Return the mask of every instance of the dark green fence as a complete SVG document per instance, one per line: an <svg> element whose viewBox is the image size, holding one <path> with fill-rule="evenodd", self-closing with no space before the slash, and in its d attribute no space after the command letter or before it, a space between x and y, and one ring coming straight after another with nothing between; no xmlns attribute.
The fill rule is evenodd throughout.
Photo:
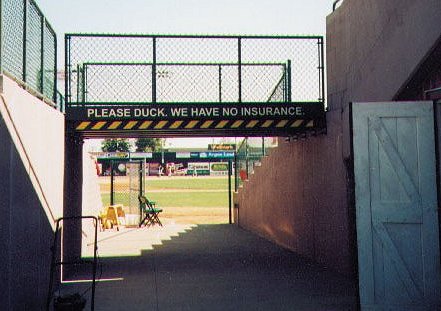
<svg viewBox="0 0 441 311"><path fill-rule="evenodd" d="M23 83L34 91L38 92L46 98L57 104L57 98L62 99L59 93L57 96L56 75L56 69L57 65L56 56L57 45L56 34L37 5L33 0L0 0L0 72L7 75L20 83ZM59 109L63 109L60 105L61 101L58 101Z"/></svg>
<svg viewBox="0 0 441 311"><path fill-rule="evenodd" d="M235 172L236 182L236 188L241 185L242 185L243 181L248 179L250 175L254 172L255 167L261 165L261 159L269 154L270 149L277 147L277 138L271 137L253 137L251 138L245 138L242 142L237 150L236 155L236 168Z"/></svg>
<svg viewBox="0 0 441 311"><path fill-rule="evenodd" d="M157 73L156 86L156 102L163 102L229 102L238 100L238 94L233 81L237 80L238 65L226 63L159 63L155 64L149 63L85 63L76 69L79 75L76 97L78 101L90 104L99 103L138 103L153 102L152 85L152 75L153 67L156 66ZM246 101L261 102L269 101L274 102L288 101L288 83L287 64L267 63L241 64L243 71L247 73L249 91L244 92Z"/></svg>
<svg viewBox="0 0 441 311"><path fill-rule="evenodd" d="M185 103L228 102L242 103L253 102L304 102L324 105L324 77L323 38L318 36L213 36L157 35L111 35L89 34L66 34L65 41L67 54L66 63L67 82L65 91L68 105L73 107L78 106L109 104Z"/></svg>

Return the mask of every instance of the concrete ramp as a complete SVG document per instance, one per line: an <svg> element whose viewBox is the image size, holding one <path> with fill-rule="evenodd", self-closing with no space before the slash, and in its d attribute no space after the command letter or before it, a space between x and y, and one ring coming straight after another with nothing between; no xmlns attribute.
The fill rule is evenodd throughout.
<svg viewBox="0 0 441 311"><path fill-rule="evenodd" d="M232 225L208 225L188 226L164 222L164 227L154 227L124 230L109 236L107 232L101 233L98 243L99 252L116 254L119 249L124 249L126 253L110 257L100 258L101 274L96 286L95 309L111 311L116 310L282 310L327 311L357 310L356 288L354 282L299 255L282 248L266 240ZM65 294L71 292L85 293L84 297L91 303L90 287L91 283L84 281L91 276L90 269L81 276L82 282L64 284L61 291ZM168 233L170 237L150 246L148 242L155 242L155 236L165 237ZM127 255L128 248L139 251ZM176 235L176 229L186 228Z"/></svg>

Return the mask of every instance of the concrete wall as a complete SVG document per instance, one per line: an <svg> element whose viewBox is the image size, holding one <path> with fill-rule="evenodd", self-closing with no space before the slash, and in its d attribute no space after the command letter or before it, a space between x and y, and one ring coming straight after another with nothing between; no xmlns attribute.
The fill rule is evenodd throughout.
<svg viewBox="0 0 441 311"><path fill-rule="evenodd" d="M331 110L338 109L347 106L349 102L362 101L387 101L392 99L405 83L414 73L441 34L441 28L433 25L439 25L441 18L441 0L372 0L368 1L358 0L344 0L340 8L327 18L327 63L328 85L328 105Z"/></svg>
<svg viewBox="0 0 441 311"><path fill-rule="evenodd" d="M98 177L95 163L96 159L91 156L89 152L83 152L83 167L82 204L82 215L89 216L97 216L103 207L102 199L100 190L99 181L99 177Z"/></svg>
<svg viewBox="0 0 441 311"><path fill-rule="evenodd" d="M355 101L387 101L392 99L413 75L419 65L431 50L441 34L441 27L435 27L441 19L441 0L414 0L345 0L339 8L327 18L327 102L329 111L327 115L328 135L295 142L283 143L264 161L238 195L239 224L243 227L257 233L306 256L346 274L352 274L356 271L355 216L353 201L351 145L350 140L349 103Z"/></svg>
<svg viewBox="0 0 441 311"><path fill-rule="evenodd" d="M1 264L0 279L0 305L2 310L43 310L47 293L51 254L50 249L53 237L54 219L60 217L63 211L64 132L64 119L63 115L31 95L8 78L0 76L1 95L0 102L0 179L0 259Z"/></svg>
<svg viewBox="0 0 441 311"><path fill-rule="evenodd" d="M353 273L353 265L351 231L351 226L346 189L348 180L342 153L342 129L338 126L345 115L338 112L328 113L328 122L333 125L326 136L320 136L294 142L286 142L280 139L278 148L262 161L262 165L256 168L254 173L237 195L239 204L238 211L238 221L239 225L281 245L316 261L348 275Z"/></svg>

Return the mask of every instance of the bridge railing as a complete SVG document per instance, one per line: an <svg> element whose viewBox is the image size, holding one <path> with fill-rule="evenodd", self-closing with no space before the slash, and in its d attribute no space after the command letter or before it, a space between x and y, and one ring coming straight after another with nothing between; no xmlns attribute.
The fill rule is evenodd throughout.
<svg viewBox="0 0 441 311"><path fill-rule="evenodd" d="M56 70L57 64L56 56L57 44L56 34L53 29L37 5L33 0L0 0L0 73L6 75L20 83L25 85L33 91L56 104L57 102Z"/></svg>
<svg viewBox="0 0 441 311"><path fill-rule="evenodd" d="M156 81L156 102L238 102L237 85L230 83L236 79L238 68L238 64L222 63L156 63L157 74ZM84 63L78 70L77 96L78 102L91 104L100 103L114 104L121 103L134 103L153 102L153 88L151 76L155 64L149 63ZM248 96L242 100L257 102L268 101L277 102L288 101L287 64L265 63L241 64L244 76L252 81L246 87L253 88L253 92L249 91L244 93ZM248 75L253 75L253 79Z"/></svg>
<svg viewBox="0 0 441 311"><path fill-rule="evenodd" d="M267 36L222 36L122 35L68 34L65 38L66 50L66 101L69 106L78 106L104 104L129 104L183 102L293 102L324 103L324 76L323 37Z"/></svg>

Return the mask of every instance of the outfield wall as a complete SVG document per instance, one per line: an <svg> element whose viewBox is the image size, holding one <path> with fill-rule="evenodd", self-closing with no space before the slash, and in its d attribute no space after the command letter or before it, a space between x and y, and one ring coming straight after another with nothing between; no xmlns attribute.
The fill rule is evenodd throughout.
<svg viewBox="0 0 441 311"><path fill-rule="evenodd" d="M4 76L0 76L0 151L0 263L0 305L2 310L43 310L47 293L51 254L50 249L53 238L54 220L63 214L64 139L64 115L29 93L13 81Z"/></svg>

